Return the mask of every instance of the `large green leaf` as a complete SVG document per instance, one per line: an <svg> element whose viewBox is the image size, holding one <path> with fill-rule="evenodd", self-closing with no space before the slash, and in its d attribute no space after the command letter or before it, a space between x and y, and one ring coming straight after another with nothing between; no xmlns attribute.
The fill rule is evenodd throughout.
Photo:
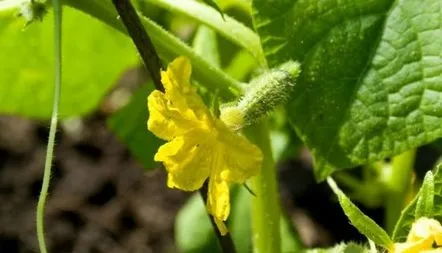
<svg viewBox="0 0 442 253"><path fill-rule="evenodd" d="M186 253L199 253L210 252L217 253L221 252L218 245L216 236L214 232L213 227L210 221L211 218L208 214L204 203L199 193L194 194L180 210L177 216L175 226L175 238L179 252Z"/></svg>
<svg viewBox="0 0 442 253"><path fill-rule="evenodd" d="M442 54L442 2L438 0L325 0L321 1L313 0L284 1L254 0L254 21L262 43L270 68L290 59L302 62L303 72L299 78L290 107L290 117L292 123L315 157L316 173L319 179L323 179L337 168L346 168L387 157L434 140L442 135Z"/></svg>
<svg viewBox="0 0 442 253"><path fill-rule="evenodd" d="M64 8L63 17L63 78L60 113L61 117L85 114L95 108L108 90L115 82L124 69L136 64L136 54L129 40L117 31L86 15L68 8ZM53 22L52 13L48 13L41 22L35 22L24 29L24 20L16 17L1 17L0 22L0 113L15 114L36 118L47 118L51 115L53 95Z"/></svg>

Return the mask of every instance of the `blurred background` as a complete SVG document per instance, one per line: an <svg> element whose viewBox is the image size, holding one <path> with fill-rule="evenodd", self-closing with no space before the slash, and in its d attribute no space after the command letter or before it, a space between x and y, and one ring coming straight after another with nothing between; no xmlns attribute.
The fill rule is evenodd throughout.
<svg viewBox="0 0 442 253"><path fill-rule="evenodd" d="M112 88L101 101L99 107L85 116L63 120L57 133L54 164L50 190L46 211L46 221L47 241L51 252L99 253L178 252L217 252L216 241L200 196L166 188L166 173L163 169L146 168L109 128L108 118L130 102L132 94L145 86L150 79L141 65L121 72L119 79L111 84ZM348 222L329 188L323 183L317 183L314 178L311 158L308 152L285 121L282 111L277 111L271 120L275 130L272 134L272 142L275 155L278 161L279 184L283 217L282 223L284 252L298 252L300 247L328 247L342 241L367 241ZM35 228L35 209L41 185L49 122L8 115L0 115L0 253L31 253L38 252ZM374 176L366 175L367 167L338 173L336 177L365 213L381 224L383 223L382 196ZM228 223L240 252L250 252L250 212L248 203L253 196L240 185L233 190L232 218ZM140 0L137 7L150 17L185 41L191 43L199 25L190 19L148 6ZM426 170L431 169L440 155L440 144L436 143L419 148L417 156L415 182L421 180ZM236 46L218 35L221 67L228 69L231 59L242 53ZM245 6L232 1L223 1L222 9L248 26L253 26ZM142 115L136 119L145 126L146 119ZM230 69L230 74L235 75L235 69Z"/></svg>

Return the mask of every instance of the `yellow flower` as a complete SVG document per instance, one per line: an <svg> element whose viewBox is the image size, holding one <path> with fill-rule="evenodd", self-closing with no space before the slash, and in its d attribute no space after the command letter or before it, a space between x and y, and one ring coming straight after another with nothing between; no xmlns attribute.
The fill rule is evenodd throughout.
<svg viewBox="0 0 442 253"><path fill-rule="evenodd" d="M402 243L395 243L394 248L389 252L396 253L442 253L442 248L439 246L442 246L442 227L440 223L436 220L423 217L414 222L408 236L406 242ZM437 245L439 248L433 248L433 245Z"/></svg>
<svg viewBox="0 0 442 253"><path fill-rule="evenodd" d="M199 189L207 178L209 179L207 207L222 234L227 234L227 229L224 223L230 213L229 187L230 183L244 183L248 178L257 174L261 166L262 154L259 148L251 143L244 137L233 132L220 120L212 116L200 97L190 83L191 67L190 61L184 57L179 57L169 64L167 70L161 72L161 79L166 92L154 91L148 96L148 106L150 114L148 122L148 129L156 135L168 142L160 147L154 158L155 160L163 163L168 173L168 187L175 188L187 191L193 191Z"/></svg>

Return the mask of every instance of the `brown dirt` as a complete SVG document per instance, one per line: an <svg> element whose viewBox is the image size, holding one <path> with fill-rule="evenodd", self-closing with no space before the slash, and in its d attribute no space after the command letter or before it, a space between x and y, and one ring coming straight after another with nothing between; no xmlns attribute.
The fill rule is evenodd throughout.
<svg viewBox="0 0 442 253"><path fill-rule="evenodd" d="M157 170L146 173L139 164L132 159L122 144L106 129L102 115L95 115L79 122L83 125L82 130L74 134L62 129L58 132L52 181L46 213L46 222L47 238L50 252L98 253L151 252L176 252L173 233L174 218L179 208L187 198L187 194L165 187L165 175L163 171ZM36 203L41 184L47 134L47 127L37 122L13 117L0 117L0 252L16 253L38 252L34 220Z"/></svg>

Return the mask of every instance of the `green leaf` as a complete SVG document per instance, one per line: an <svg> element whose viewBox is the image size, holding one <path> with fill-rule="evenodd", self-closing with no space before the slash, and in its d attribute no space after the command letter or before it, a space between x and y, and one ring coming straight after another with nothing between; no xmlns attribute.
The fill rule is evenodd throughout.
<svg viewBox="0 0 442 253"><path fill-rule="evenodd" d="M85 114L97 107L101 99L125 69L136 64L136 56L130 41L113 29L94 19L70 8L64 8L63 17L63 42L62 46L63 62L63 82L61 95L60 114L62 118ZM0 21L0 68L2 72L0 76L0 113L13 114L36 118L49 118L51 114L53 97L53 43L52 36L53 16L51 11L44 18L42 22L35 22L24 28L24 20L14 17L3 17Z"/></svg>
<svg viewBox="0 0 442 253"><path fill-rule="evenodd" d="M133 96L131 101L124 107L110 117L107 123L109 127L126 145L134 157L140 161L145 169L151 169L158 168L159 163L155 163L153 158L159 147L163 142L147 130L147 121L148 117L147 102L147 97L154 88L153 84L149 83L136 91Z"/></svg>
<svg viewBox="0 0 442 253"><path fill-rule="evenodd" d="M434 174L434 180L435 184L434 189L434 206L433 215L437 220L442 221L442 164L439 164L436 168L436 170Z"/></svg>
<svg viewBox="0 0 442 253"><path fill-rule="evenodd" d="M407 207L403 209L394 229L392 237L393 241L405 241L414 221L423 216L433 217L440 221L442 218L442 176L441 163L436 167L433 178L431 172L427 172L422 186L415 198L409 203ZM432 190L431 188L435 189L433 195L435 199L431 200L431 194ZM433 209L429 209L432 205Z"/></svg>
<svg viewBox="0 0 442 253"><path fill-rule="evenodd" d="M177 216L175 230L175 238L179 252L186 253L200 253L209 252L218 253L220 252L215 234L204 204L200 195L196 193L189 199L183 208L181 208Z"/></svg>
<svg viewBox="0 0 442 253"><path fill-rule="evenodd" d="M273 1L265 0L254 0L254 22L260 37L270 68L289 60L296 60L302 63L303 72L299 78L289 108L291 122L303 140L311 150L315 160L316 174L319 179L323 179L335 170L382 159L430 142L442 136L442 104L440 99L442 87L442 2L438 0L343 0L338 2L334 0Z"/></svg>
<svg viewBox="0 0 442 253"><path fill-rule="evenodd" d="M176 232L175 236L179 252L188 253L195 253L212 252L216 253L221 252L215 235L205 206L198 192L191 197L180 211L177 217L175 230ZM242 187L236 187L232 189L232 205L231 214L228 223L228 227L238 253L251 251L251 247L250 194Z"/></svg>
<svg viewBox="0 0 442 253"><path fill-rule="evenodd" d="M415 213L415 218L424 217L432 217L433 213L434 201L434 179L433 175L431 171L430 171L426 173L423 183L421 187L420 194L417 200L416 208Z"/></svg>
<svg viewBox="0 0 442 253"><path fill-rule="evenodd" d="M418 200L420 194L417 194L414 199L410 202L408 206L403 209L393 231L392 238L394 241L399 242L405 242L407 238L407 235L411 228L412 224L415 220L415 214L416 206L417 198Z"/></svg>
<svg viewBox="0 0 442 253"><path fill-rule="evenodd" d="M393 243L388 235L385 230L384 230L369 217L362 213L358 207L352 203L350 199L340 190L334 181L330 177L326 180L334 192L337 196L340 204L344 212L351 222L354 227L361 233L374 242L378 245L382 246L387 249L390 249Z"/></svg>

